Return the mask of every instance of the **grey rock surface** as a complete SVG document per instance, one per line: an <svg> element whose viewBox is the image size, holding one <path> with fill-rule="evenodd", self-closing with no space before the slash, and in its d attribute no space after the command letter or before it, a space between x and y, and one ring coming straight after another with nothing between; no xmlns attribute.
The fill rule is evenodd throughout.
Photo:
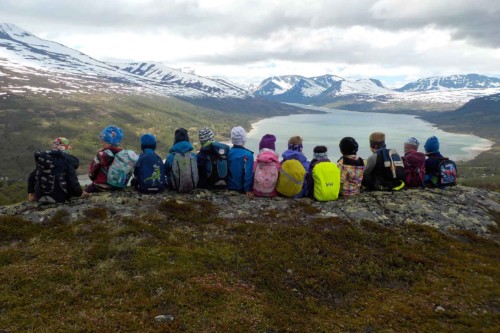
<svg viewBox="0 0 500 333"><path fill-rule="evenodd" d="M491 228L497 226L495 219L500 215L500 194L480 189L460 186L443 189L408 189L398 192L364 192L359 195L330 202L317 202L308 198L292 199L282 197L249 199L243 194L221 190L214 191L198 190L190 194L180 194L170 191L155 195L146 195L138 193L129 188L123 191L101 193L85 198L78 198L64 204L41 205L37 203L25 202L13 205L0 207L0 215L17 215L36 223L43 223L63 210L66 222L83 218L88 210L104 207L110 214L125 217L137 217L158 212L159 204L166 200L173 200L179 203L190 203L208 201L216 208L209 213L230 221L260 221L258 217L264 217L266 222L279 223L285 217L295 223L307 224L312 218L328 218L346 220L355 223L370 221L386 226L396 226L411 223L431 226L445 232L452 229L469 230L481 235L488 236Z"/></svg>

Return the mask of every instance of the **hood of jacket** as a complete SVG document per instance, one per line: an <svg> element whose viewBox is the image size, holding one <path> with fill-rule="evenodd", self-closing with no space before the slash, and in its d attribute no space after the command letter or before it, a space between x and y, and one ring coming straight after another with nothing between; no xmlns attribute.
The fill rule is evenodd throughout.
<svg viewBox="0 0 500 333"><path fill-rule="evenodd" d="M256 159L258 162L262 162L266 163L271 162L278 162L279 160L279 155L274 151L270 149L265 148L261 150L257 156Z"/></svg>
<svg viewBox="0 0 500 333"><path fill-rule="evenodd" d="M284 160L295 159L299 161L303 164L306 162L307 162L307 158L302 152L291 150L287 150L282 153L282 156Z"/></svg>
<svg viewBox="0 0 500 333"><path fill-rule="evenodd" d="M194 149L191 143L187 141L180 141L172 146L169 152L172 153L185 153L193 150Z"/></svg>
<svg viewBox="0 0 500 333"><path fill-rule="evenodd" d="M70 164L76 169L79 167L79 160L75 156L65 153L63 153L63 155Z"/></svg>

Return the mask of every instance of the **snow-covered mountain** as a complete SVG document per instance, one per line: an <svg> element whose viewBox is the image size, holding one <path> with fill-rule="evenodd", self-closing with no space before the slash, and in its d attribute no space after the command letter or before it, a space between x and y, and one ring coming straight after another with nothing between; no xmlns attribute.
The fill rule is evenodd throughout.
<svg viewBox="0 0 500 333"><path fill-rule="evenodd" d="M489 95L500 92L500 79L474 74L426 78L408 84L398 89L388 89L380 81L373 79L350 80L331 75L327 75L316 77L305 77L296 75L276 76L265 79L253 92L257 96L280 102L321 104L335 103L341 100L356 104L365 103L393 104L397 103L428 106L429 105L451 105L456 106L461 105L474 98Z"/></svg>
<svg viewBox="0 0 500 333"><path fill-rule="evenodd" d="M442 77L433 77L421 79L407 84L402 87L394 90L401 92L405 92L410 91L415 92L434 91L438 90L441 91L453 89L477 89L500 88L500 79L476 74L468 74L464 75L457 75Z"/></svg>
<svg viewBox="0 0 500 333"><path fill-rule="evenodd" d="M309 78L297 75L290 75L286 76L276 76L265 79L254 91L254 95L274 100L286 102L311 102L315 100L322 99L333 98L337 96L356 95L362 95L368 99L372 97L391 93L391 90L384 87L380 81L373 79L349 80L333 75L326 75Z"/></svg>
<svg viewBox="0 0 500 333"><path fill-rule="evenodd" d="M93 91L110 92L152 94L200 98L206 97L226 98L224 97L240 98L249 97L246 89L240 87L235 84L220 78L208 78L170 68L162 64L156 63L114 64L99 61L85 54L57 43L41 39L22 29L12 24L0 24L0 74L4 83L8 81L8 85L1 85L0 93L40 90L47 92L53 92L64 93L76 91L84 93ZM33 76L41 78L34 87L27 83Z"/></svg>

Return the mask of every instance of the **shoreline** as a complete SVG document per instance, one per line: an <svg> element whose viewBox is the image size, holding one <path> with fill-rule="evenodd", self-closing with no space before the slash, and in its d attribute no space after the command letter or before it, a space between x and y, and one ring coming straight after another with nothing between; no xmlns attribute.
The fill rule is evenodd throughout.
<svg viewBox="0 0 500 333"><path fill-rule="evenodd" d="M460 136L472 135L480 138L483 142L467 147L460 149L465 152L468 156L455 160L456 162L465 163L473 161L478 158L478 156L492 150L494 146L498 144L497 139L490 137L484 137L475 131L467 132L455 126L449 126L449 128L439 127L439 124L435 123L428 119L424 118L422 114L416 114L409 112L388 113L382 112L359 111L338 109L331 109L324 107L320 107L312 105L299 104L295 103L284 103L307 110L311 110L316 112L310 114L317 114L317 112L326 113L335 113L332 111L337 110L345 112L350 112L366 114L367 113L385 115L404 115L411 116L430 125L434 129ZM248 131L248 136L253 138L255 134L250 133L256 131L259 127L258 123L263 120L267 120L284 116L274 116L267 118L259 118L250 123L250 128Z"/></svg>

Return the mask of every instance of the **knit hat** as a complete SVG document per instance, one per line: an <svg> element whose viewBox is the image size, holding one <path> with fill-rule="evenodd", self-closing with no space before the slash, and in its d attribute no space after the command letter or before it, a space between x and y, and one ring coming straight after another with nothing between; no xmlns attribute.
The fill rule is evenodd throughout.
<svg viewBox="0 0 500 333"><path fill-rule="evenodd" d="M140 138L141 148L142 150L149 149L155 150L156 148L157 141L154 135L150 133L145 133L147 134L143 134Z"/></svg>
<svg viewBox="0 0 500 333"><path fill-rule="evenodd" d="M358 144L354 138L350 137L345 137L340 141L339 146L340 150L343 156L344 155L356 155L358 150Z"/></svg>
<svg viewBox="0 0 500 333"><path fill-rule="evenodd" d="M420 143L419 142L415 137L409 137L404 143L404 153L406 154L413 151L417 151Z"/></svg>
<svg viewBox="0 0 500 333"><path fill-rule="evenodd" d="M208 128L206 127L199 129L199 140L202 145L203 145L208 141L214 141L214 132Z"/></svg>
<svg viewBox="0 0 500 333"><path fill-rule="evenodd" d="M325 146L315 146L313 150L313 155L314 159L319 160L324 160L328 158L327 153L327 147Z"/></svg>
<svg viewBox="0 0 500 333"><path fill-rule="evenodd" d="M386 146L385 143L385 134L381 132L375 132L371 134L369 138L370 144L370 148L374 151L375 151Z"/></svg>
<svg viewBox="0 0 500 333"><path fill-rule="evenodd" d="M104 142L114 146L119 146L123 137L123 131L118 127L113 125L109 125L104 129L101 132L98 136L98 138Z"/></svg>
<svg viewBox="0 0 500 333"><path fill-rule="evenodd" d="M270 149L274 151L275 150L275 146L276 138L274 135L270 134L267 134L263 136L259 144L259 150L263 149L264 148Z"/></svg>
<svg viewBox="0 0 500 333"><path fill-rule="evenodd" d="M303 146L302 144L303 140L300 136L292 136L288 141L288 149L291 150L302 152Z"/></svg>
<svg viewBox="0 0 500 333"><path fill-rule="evenodd" d="M187 130L183 128L180 128L175 130L174 143L175 144L177 144L179 142L185 141L189 142L189 138Z"/></svg>
<svg viewBox="0 0 500 333"><path fill-rule="evenodd" d="M63 137L59 137L53 140L53 149L63 151L67 151L68 153L71 149L70 142L67 138Z"/></svg>
<svg viewBox="0 0 500 333"><path fill-rule="evenodd" d="M428 138L425 144L424 143L424 148L426 153L439 153L439 149L440 149L439 145L439 141L437 137L435 136L431 136L433 137Z"/></svg>
<svg viewBox="0 0 500 333"><path fill-rule="evenodd" d="M233 127L231 131L231 140L234 146L235 145L240 145L242 146L246 143L247 137L246 138L246 133L243 127L239 126L235 127Z"/></svg>

